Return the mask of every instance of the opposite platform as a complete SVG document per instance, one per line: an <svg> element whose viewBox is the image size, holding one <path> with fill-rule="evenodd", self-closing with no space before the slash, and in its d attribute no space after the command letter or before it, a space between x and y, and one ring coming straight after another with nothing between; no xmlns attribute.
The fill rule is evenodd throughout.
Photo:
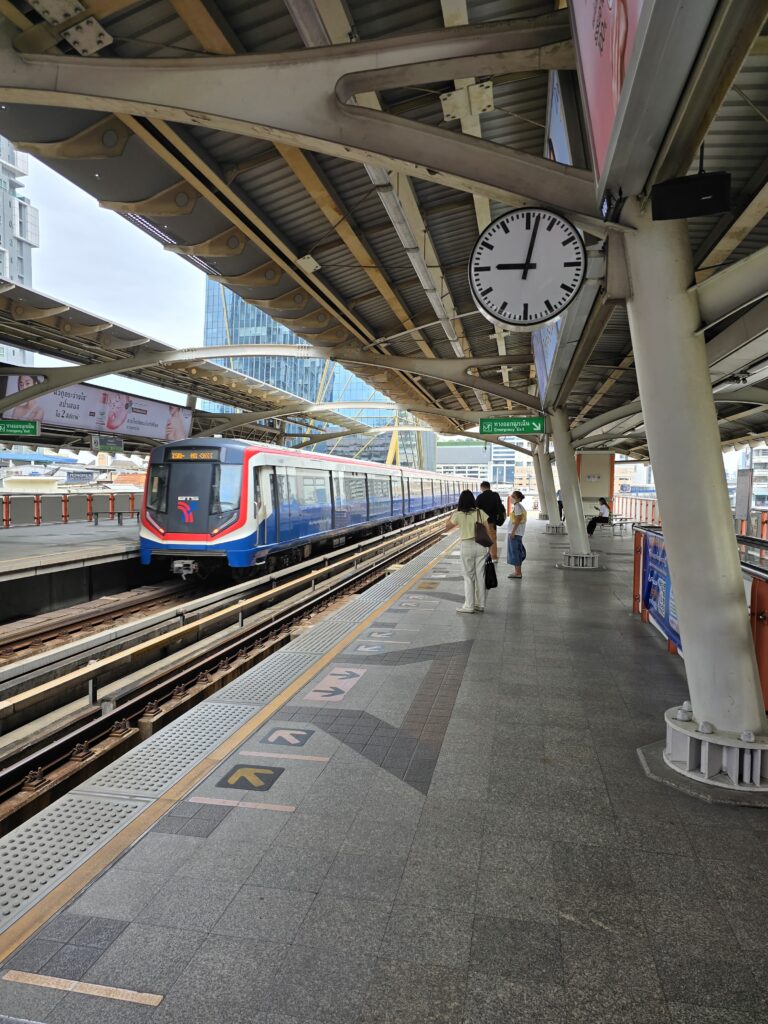
<svg viewBox="0 0 768 1024"><path fill-rule="evenodd" d="M0 583L33 576L64 571L102 563L137 558L139 550L137 520L126 521L122 527L117 522L102 516L98 528L92 523L74 523L34 526L20 526L0 530Z"/></svg>
<svg viewBox="0 0 768 1024"><path fill-rule="evenodd" d="M768 1003L768 959L763 948L768 904L768 813L706 804L646 779L635 749L660 737L664 709L686 698L681 662L631 612L632 546L626 539L599 538L602 572L564 572L552 568L562 541L531 523L524 581L501 579L484 615L456 615L463 593L457 553L435 549L357 598L0 843L33 860L55 829L69 836L86 821L87 833L53 856L70 857L61 886L6 931L6 939L30 935L1 968L0 1008L12 1017L52 1024L87 1021L252 1024L471 1022L745 1024L764 1019Z"/></svg>

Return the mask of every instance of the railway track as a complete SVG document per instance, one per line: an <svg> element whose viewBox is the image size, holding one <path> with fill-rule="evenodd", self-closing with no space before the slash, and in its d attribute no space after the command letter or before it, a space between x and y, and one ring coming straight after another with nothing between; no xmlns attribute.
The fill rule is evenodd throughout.
<svg viewBox="0 0 768 1024"><path fill-rule="evenodd" d="M77 784L289 641L301 624L330 604L365 589L393 567L426 549L444 529L446 516L439 516L248 583L177 606L174 611L156 614L113 640L100 633L76 644L81 665L37 681L27 659L14 665L17 678L0 686L0 830L20 824L48 802Z"/></svg>
<svg viewBox="0 0 768 1024"><path fill-rule="evenodd" d="M175 606L181 597L189 597L192 592L190 585L178 581L136 588L128 593L104 597L85 603L15 622L3 623L0 641L0 665L4 666L54 646L61 645L137 617L144 617L156 611ZM193 593L203 592L203 587Z"/></svg>

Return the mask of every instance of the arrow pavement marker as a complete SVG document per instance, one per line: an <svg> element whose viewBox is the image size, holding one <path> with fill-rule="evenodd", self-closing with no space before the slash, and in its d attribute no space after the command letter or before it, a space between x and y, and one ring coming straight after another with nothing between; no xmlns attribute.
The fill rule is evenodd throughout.
<svg viewBox="0 0 768 1024"><path fill-rule="evenodd" d="M277 728L270 732L262 742L273 744L295 746L304 746L311 736L314 735L314 730L310 730L286 728Z"/></svg>
<svg viewBox="0 0 768 1024"><path fill-rule="evenodd" d="M343 699L348 691L354 686L368 669L361 667L345 667L343 668L336 668L322 678L304 699L308 701L330 701L337 702Z"/></svg>
<svg viewBox="0 0 768 1024"><path fill-rule="evenodd" d="M255 766L238 764L232 767L225 777L215 785L219 787L264 791L269 790L285 770L284 768L265 766Z"/></svg>
<svg viewBox="0 0 768 1024"><path fill-rule="evenodd" d="M364 653L368 654L379 653L384 653L392 648L399 647L406 647L410 646L407 642L387 640L375 642L364 641L359 643L352 649L354 653Z"/></svg>

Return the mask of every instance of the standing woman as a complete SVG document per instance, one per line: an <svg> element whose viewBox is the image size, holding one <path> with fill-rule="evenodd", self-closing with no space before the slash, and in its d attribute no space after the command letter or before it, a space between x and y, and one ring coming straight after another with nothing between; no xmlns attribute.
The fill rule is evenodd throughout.
<svg viewBox="0 0 768 1024"><path fill-rule="evenodd" d="M522 539L525 531L527 517L527 513L523 505L524 495L519 491L513 491L512 496L514 503L510 519L510 525L507 550L507 561L512 567L513 571L508 578L513 579L518 579L522 578L521 566L526 554Z"/></svg>
<svg viewBox="0 0 768 1024"><path fill-rule="evenodd" d="M477 543L475 539L476 524L481 523L484 530L488 517L485 512L477 508L474 495L471 490L464 490L460 494L456 510L451 517L451 522L459 528L465 596L463 606L456 610L460 613L484 612L486 593L484 565L489 549Z"/></svg>

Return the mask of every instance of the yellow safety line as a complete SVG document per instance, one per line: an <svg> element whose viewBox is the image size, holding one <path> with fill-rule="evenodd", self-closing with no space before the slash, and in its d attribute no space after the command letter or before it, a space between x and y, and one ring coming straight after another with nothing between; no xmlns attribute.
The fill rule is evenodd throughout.
<svg viewBox="0 0 768 1024"><path fill-rule="evenodd" d="M132 990L100 985L69 979L12 970L3 973L3 980L40 987L50 988L144 1005L157 1006L163 1001L163 996L150 993L139 992Z"/></svg>
<svg viewBox="0 0 768 1024"><path fill-rule="evenodd" d="M0 948L0 960L6 959L26 940L75 897L177 803L189 793L294 696L386 610L394 604L440 561L456 545L456 540L441 552L350 632L249 720L188 772L186 776L137 816L124 828L3 933Z"/></svg>

